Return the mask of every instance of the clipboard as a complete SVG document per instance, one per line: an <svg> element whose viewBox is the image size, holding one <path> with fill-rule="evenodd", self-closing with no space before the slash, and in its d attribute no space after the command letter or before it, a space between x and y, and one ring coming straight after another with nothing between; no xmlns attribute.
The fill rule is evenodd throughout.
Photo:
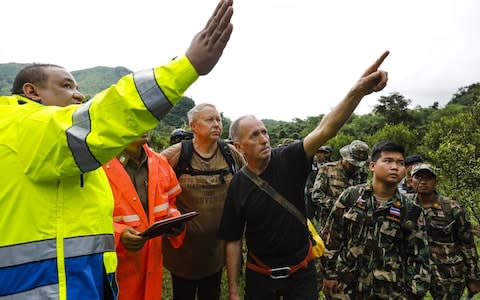
<svg viewBox="0 0 480 300"><path fill-rule="evenodd" d="M176 227L181 223L185 223L199 214L198 212L192 211L178 216L165 219L158 221L153 224L143 232L138 235L150 239L158 236L170 231L172 227Z"/></svg>

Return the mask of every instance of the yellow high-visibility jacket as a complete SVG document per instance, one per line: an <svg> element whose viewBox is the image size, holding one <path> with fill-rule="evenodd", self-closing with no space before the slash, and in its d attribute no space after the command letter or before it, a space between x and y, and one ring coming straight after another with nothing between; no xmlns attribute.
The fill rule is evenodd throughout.
<svg viewBox="0 0 480 300"><path fill-rule="evenodd" d="M180 98L184 92L199 76L184 55L164 66L128 75L84 104L65 107L45 106L19 96L0 96L0 299L62 299L77 300L104 299L104 295L110 288L107 278L115 269L116 265L112 217L114 201L107 178L101 166L123 150L130 143L140 135L156 126L160 120Z"/></svg>

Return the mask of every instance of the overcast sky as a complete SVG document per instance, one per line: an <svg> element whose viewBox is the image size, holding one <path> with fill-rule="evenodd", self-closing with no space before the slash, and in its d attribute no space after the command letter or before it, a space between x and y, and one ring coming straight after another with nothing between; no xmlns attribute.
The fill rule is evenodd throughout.
<svg viewBox="0 0 480 300"><path fill-rule="evenodd" d="M211 102L230 119L252 113L261 118L288 120L326 113L341 99L363 71L386 49L392 52L381 68L389 72L389 82L384 91L365 97L355 113L362 114L370 112L380 96L398 92L412 100L412 105L430 106L435 100L444 105L459 88L480 81L480 0L339 0L333 1L311 0L234 0L234 32L221 60L212 73L198 80L186 93L198 103ZM217 0L127 0L68 1L38 0L0 1L2 36L0 47L0 63L14 62L19 63L44 62L59 64L71 71L99 66L124 66L135 71L162 64L185 52L194 34L202 28L216 5Z"/></svg>

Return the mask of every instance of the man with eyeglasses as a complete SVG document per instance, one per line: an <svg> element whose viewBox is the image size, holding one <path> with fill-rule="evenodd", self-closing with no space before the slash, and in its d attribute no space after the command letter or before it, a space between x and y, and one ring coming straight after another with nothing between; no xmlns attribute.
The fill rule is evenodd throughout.
<svg viewBox="0 0 480 300"><path fill-rule="evenodd" d="M464 208L456 201L440 195L436 190L437 182L437 172L431 165L423 163L414 167L412 171L412 181L413 187L416 191L416 201L423 209L429 246L430 246L431 272L432 276L431 281L430 292L434 299L460 299L466 286L470 297L480 291L480 270L477 263L478 259L469 218Z"/></svg>

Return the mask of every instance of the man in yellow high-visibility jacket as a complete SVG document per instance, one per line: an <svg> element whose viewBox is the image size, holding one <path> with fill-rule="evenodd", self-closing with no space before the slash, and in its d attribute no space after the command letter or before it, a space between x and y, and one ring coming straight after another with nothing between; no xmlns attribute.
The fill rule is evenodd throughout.
<svg viewBox="0 0 480 300"><path fill-rule="evenodd" d="M195 36L185 55L163 66L125 76L116 84L97 95L89 102L82 104L83 98L72 75L61 67L54 65L33 65L25 68L16 77L11 96L0 96L0 299L112 299L114 295L109 279L116 266L112 221L113 198L107 179L101 165L112 158L143 133L157 125L159 121L180 98L182 94L199 76L209 73L219 59L232 31L231 18L233 11L231 0L221 0L205 28Z"/></svg>

